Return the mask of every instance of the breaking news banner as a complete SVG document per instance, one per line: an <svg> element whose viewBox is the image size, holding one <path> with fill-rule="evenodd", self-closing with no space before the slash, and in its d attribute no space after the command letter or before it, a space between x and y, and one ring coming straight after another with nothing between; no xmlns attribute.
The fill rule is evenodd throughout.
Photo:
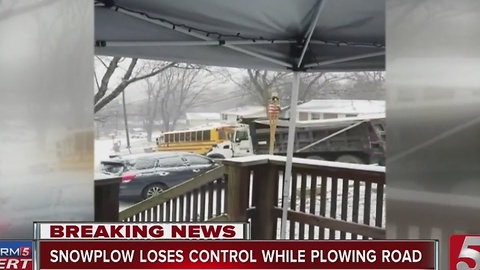
<svg viewBox="0 0 480 270"><path fill-rule="evenodd" d="M0 241L0 269L24 269L33 270L33 252L34 248L33 241L8 241Z"/></svg>
<svg viewBox="0 0 480 270"><path fill-rule="evenodd" d="M450 257L450 270L476 270L480 269L480 235L476 235L451 235L450 240L450 249L449 253Z"/></svg>
<svg viewBox="0 0 480 270"><path fill-rule="evenodd" d="M358 241L245 241L238 240L212 241L205 240L191 241L162 241L152 240L142 241L136 240L124 241L120 240L76 241L56 241L44 240L39 242L40 253L39 268L43 270L64 269L239 269L404 269L438 269L437 257L438 253L438 246L435 241L376 241L372 240Z"/></svg>
<svg viewBox="0 0 480 270"><path fill-rule="evenodd" d="M34 226L34 236L36 240L72 240L76 239L89 240L121 239L140 240L159 240L190 239L217 239L240 240L249 239L249 223L217 223L209 222L207 223L36 223Z"/></svg>

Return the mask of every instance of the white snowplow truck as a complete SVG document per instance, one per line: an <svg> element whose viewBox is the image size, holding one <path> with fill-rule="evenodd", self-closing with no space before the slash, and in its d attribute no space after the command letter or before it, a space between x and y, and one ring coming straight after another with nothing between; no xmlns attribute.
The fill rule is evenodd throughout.
<svg viewBox="0 0 480 270"><path fill-rule="evenodd" d="M294 157L350 163L385 165L386 140L385 127L385 114L378 114L353 117L321 120L303 121L297 122L294 143ZM270 126L268 120L250 119L244 119L239 127L235 129L229 141L215 145L207 156L214 159L221 159L263 154L269 154ZM286 155L288 138L288 120L277 120L277 126L274 153L276 155Z"/></svg>

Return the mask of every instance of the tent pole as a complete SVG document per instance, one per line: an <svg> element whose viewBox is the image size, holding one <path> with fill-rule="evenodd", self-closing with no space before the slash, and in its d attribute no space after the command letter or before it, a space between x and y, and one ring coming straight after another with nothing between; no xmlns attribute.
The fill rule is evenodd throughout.
<svg viewBox="0 0 480 270"><path fill-rule="evenodd" d="M286 164L284 174L283 192L282 205L282 211L281 230L280 239L286 239L286 225L287 219L288 207L290 203L290 189L292 173L292 168L294 148L297 117L297 107L299 91L299 86L300 80L298 72L293 72L293 76L291 98L290 114L289 118L288 141L287 147Z"/></svg>
<svg viewBox="0 0 480 270"><path fill-rule="evenodd" d="M380 51L378 52L370 53L353 56L341 58L314 63L308 64L303 67L307 68L310 68L322 66L329 65L346 62L375 57L385 55L386 51Z"/></svg>

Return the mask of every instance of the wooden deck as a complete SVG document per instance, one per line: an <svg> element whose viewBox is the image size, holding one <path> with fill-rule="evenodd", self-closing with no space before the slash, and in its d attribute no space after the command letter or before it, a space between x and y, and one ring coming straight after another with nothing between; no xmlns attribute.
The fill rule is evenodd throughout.
<svg viewBox="0 0 480 270"><path fill-rule="evenodd" d="M119 220L126 222L190 222L213 221L247 221L251 223L251 239L278 239L282 211L283 173L285 166L285 157L262 155L257 156L224 160L224 165L166 191L160 195L139 203L119 213ZM385 207L384 203L385 177L385 167L349 164L294 158L291 186L288 187L291 195L288 204L288 239L385 239Z"/></svg>
<svg viewBox="0 0 480 270"><path fill-rule="evenodd" d="M385 183L385 171L383 167L378 167L301 159L294 159L290 192L290 198L288 210L288 239L385 239L384 193ZM228 213L230 220L241 221L247 220L252 223L252 239L278 239L282 204L281 199L285 158L274 156L257 156L253 157L233 159L225 161L228 188L232 187L235 192L228 193Z"/></svg>

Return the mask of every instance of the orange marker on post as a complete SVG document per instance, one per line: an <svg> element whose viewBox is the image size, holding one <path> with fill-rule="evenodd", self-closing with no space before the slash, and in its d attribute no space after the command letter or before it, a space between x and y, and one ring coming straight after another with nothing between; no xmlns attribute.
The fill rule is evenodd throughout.
<svg viewBox="0 0 480 270"><path fill-rule="evenodd" d="M270 126L270 143L269 154L272 155L274 154L275 138L277 122L279 117L280 111L279 99L277 95L278 94L273 93L272 96L268 109Z"/></svg>

